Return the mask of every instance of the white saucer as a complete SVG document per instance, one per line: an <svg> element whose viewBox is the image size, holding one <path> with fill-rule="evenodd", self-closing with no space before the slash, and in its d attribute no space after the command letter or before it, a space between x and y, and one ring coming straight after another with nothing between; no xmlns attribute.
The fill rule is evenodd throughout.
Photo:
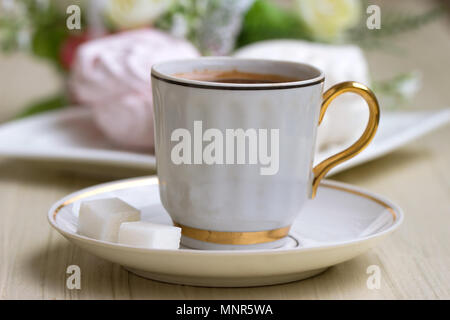
<svg viewBox="0 0 450 320"><path fill-rule="evenodd" d="M82 200L95 198L118 197L142 210L142 220L171 224L171 220L162 205L159 198L158 181L156 177L145 177L118 181L91 187L69 195L53 205L48 214L49 223L70 241L93 254L112 262L120 264L132 272L144 277L165 282L200 286L221 287L241 287L277 284L303 279L319 274L329 267L353 258L363 253L375 245L402 223L403 215L401 209L385 198L350 185L325 180L319 188L317 196L314 200L308 202L294 223L291 230L289 240L282 248L265 250L223 251L183 249L177 250L163 250L139 248L96 240L76 234L79 204Z"/></svg>

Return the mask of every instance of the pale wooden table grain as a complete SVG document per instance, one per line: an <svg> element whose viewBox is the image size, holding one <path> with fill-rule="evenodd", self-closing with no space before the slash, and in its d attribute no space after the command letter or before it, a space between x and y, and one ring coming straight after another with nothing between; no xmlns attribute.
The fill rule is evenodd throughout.
<svg viewBox="0 0 450 320"><path fill-rule="evenodd" d="M148 172L119 172L114 177L108 174L108 169L87 167L75 172L60 164L54 163L41 164L3 159L0 164L0 299L7 299L177 299L353 299L450 299L450 125L379 159L337 175L333 179L354 184L388 196L404 209L406 217L402 227L379 246L352 260L333 267L321 275L304 281L275 286L237 289L201 288L161 283L144 279L129 273L120 267L91 255L72 245L49 226L46 220L46 213L52 203L70 192L119 177L148 174ZM418 69L424 74L424 87L410 108L441 108L450 106L449 76L450 72L450 40L448 20L443 19L416 33L403 35L396 40L398 46L406 49L406 54L396 56L373 52L367 53L375 78L389 77L399 71ZM5 90L0 101L0 119L5 119L12 113L7 108L19 93L36 90L18 82L15 95ZM66 267L72 264L80 265L82 272L82 290L66 290ZM381 289L369 290L366 286L367 277L366 268L371 264L379 265L382 273ZM429 1L407 1L411 8L419 10L429 5ZM2 77L0 87L12 84ZM405 1L400 1L395 5L404 6Z"/></svg>

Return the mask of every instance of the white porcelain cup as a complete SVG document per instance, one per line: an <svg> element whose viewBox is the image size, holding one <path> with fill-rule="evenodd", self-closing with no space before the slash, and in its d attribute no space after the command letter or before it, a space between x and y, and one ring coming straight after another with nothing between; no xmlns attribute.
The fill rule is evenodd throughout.
<svg viewBox="0 0 450 320"><path fill-rule="evenodd" d="M356 155L371 141L377 129L379 118L379 109L377 101L371 90L361 84L352 81L336 84L322 95L324 76L321 71L310 65L283 61L223 58L216 57L166 62L154 65L152 69L152 85L155 119L155 146L161 201L176 225L182 228L182 244L188 247L200 249L244 249L275 248L282 245L294 220L307 200L314 197L321 178L334 166ZM343 92L353 92L365 99L370 111L367 127L360 139L347 149L325 160L313 168L313 162L317 128L331 101ZM241 72L276 75L300 80L287 82L267 83L224 83L180 78L177 74L197 72L225 72L235 70Z"/></svg>

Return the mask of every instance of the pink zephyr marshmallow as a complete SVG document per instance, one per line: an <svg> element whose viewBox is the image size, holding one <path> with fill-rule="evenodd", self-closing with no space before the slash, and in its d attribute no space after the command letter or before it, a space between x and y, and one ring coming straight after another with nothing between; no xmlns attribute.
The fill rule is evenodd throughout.
<svg viewBox="0 0 450 320"><path fill-rule="evenodd" d="M79 47L71 72L69 86L77 102L92 108L95 122L101 131L113 142L121 146L133 148L150 148L154 147L153 126L153 110L150 71L153 64L168 60L200 57L200 54L194 46L185 40L177 38L163 32L151 29L142 29L112 35L87 42Z"/></svg>

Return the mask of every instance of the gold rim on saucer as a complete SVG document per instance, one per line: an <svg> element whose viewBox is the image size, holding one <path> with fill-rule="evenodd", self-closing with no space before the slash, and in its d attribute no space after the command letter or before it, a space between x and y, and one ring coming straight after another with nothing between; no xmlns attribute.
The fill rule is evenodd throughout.
<svg viewBox="0 0 450 320"><path fill-rule="evenodd" d="M287 236L291 226L270 230L251 232L233 232L213 231L194 228L179 224L175 222L174 225L182 228L182 234L187 237L202 241L220 244L241 245L246 245L263 243L275 241L283 238ZM146 178L138 179L128 181L124 181L94 188L78 194L66 200L53 211L53 219L56 219L57 214L62 208L79 200L95 195L127 188L133 187L154 185L159 183L157 177L150 177ZM396 219L396 214L393 208L383 201L364 193L341 186L329 184L322 182L319 186L339 190L351 193L372 200L385 208L392 214L394 222Z"/></svg>

